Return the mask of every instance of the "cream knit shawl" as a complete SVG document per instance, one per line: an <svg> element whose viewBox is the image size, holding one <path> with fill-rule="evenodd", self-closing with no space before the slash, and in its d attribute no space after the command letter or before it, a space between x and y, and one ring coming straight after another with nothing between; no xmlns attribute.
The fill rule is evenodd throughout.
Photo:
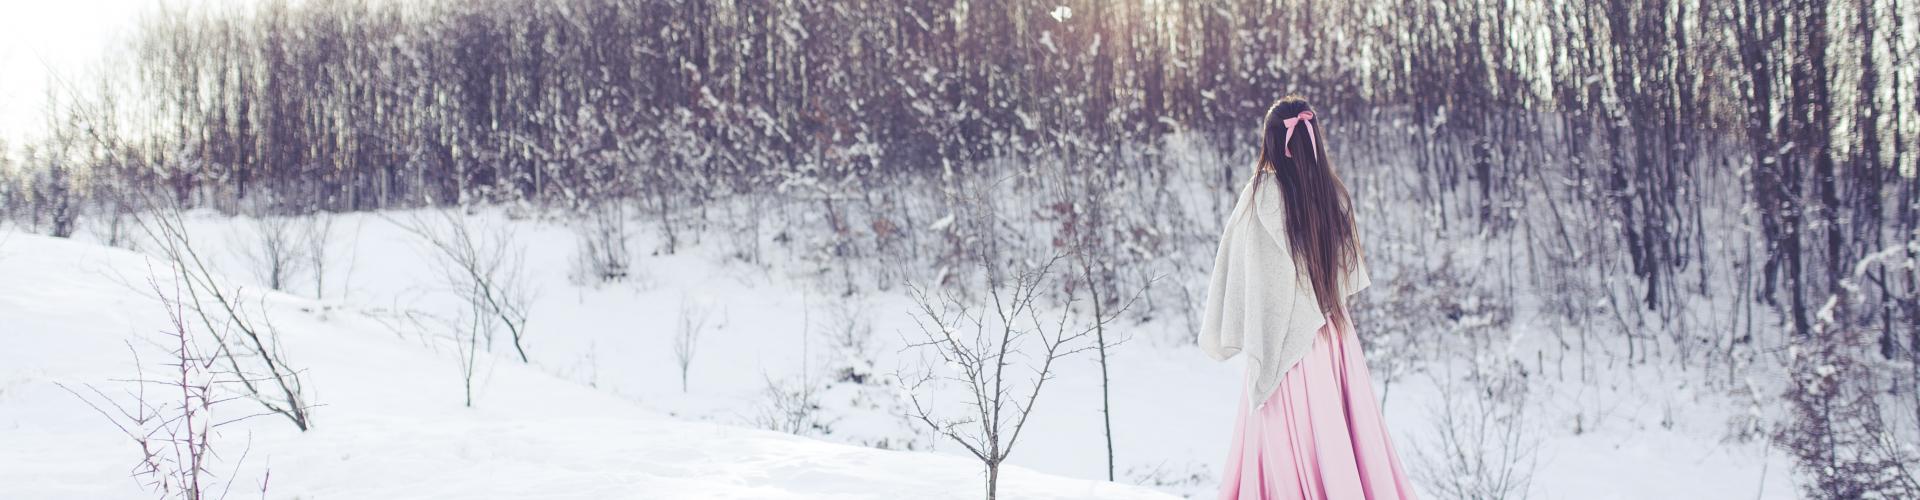
<svg viewBox="0 0 1920 500"><path fill-rule="evenodd" d="M1296 263L1288 244L1283 194L1266 174L1256 174L1241 192L1226 223L1213 268L1199 342L1203 352L1222 362L1244 351L1249 354L1248 396L1252 405L1260 405L1277 388L1283 375L1311 350L1316 333L1326 321L1305 270ZM1344 297L1367 287L1370 280L1363 260L1341 277L1339 284Z"/></svg>

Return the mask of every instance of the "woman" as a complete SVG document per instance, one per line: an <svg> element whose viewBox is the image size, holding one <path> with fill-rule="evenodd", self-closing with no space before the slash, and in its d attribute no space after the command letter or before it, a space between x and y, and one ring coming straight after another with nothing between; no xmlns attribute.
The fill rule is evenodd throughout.
<svg viewBox="0 0 1920 500"><path fill-rule="evenodd" d="M1257 172L1243 189L1226 224L1212 274L1200 341L1203 351L1221 361L1243 352L1248 354L1247 394L1243 395L1220 496L1225 499L1411 499L1414 493L1392 448L1344 300L1370 283L1358 244L1348 193L1326 159L1324 131L1315 126L1314 112L1304 98L1290 96L1275 103L1266 115Z"/></svg>

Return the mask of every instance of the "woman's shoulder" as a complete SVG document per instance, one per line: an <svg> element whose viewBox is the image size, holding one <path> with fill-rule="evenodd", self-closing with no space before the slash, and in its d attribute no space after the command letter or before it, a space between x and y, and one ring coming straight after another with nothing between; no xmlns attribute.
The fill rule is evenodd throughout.
<svg viewBox="0 0 1920 500"><path fill-rule="evenodd" d="M1264 216L1283 215L1285 210L1284 193L1271 171L1257 171L1246 187L1252 198L1257 212Z"/></svg>
<svg viewBox="0 0 1920 500"><path fill-rule="evenodd" d="M1248 182L1236 207L1236 212L1245 212L1245 219L1249 229L1256 229L1263 234L1283 252L1290 250L1285 230L1286 226L1284 195L1272 173L1256 172Z"/></svg>
<svg viewBox="0 0 1920 500"><path fill-rule="evenodd" d="M1260 183L1261 176L1257 174L1246 179L1242 184L1235 197L1234 210L1232 210L1237 214L1240 210L1251 203L1252 199L1253 193Z"/></svg>

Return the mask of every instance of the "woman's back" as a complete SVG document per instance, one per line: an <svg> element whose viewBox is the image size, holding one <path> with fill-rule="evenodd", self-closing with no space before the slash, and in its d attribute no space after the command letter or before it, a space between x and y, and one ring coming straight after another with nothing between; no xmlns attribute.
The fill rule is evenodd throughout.
<svg viewBox="0 0 1920 500"><path fill-rule="evenodd" d="M1269 109L1257 171L1241 190L1224 229L1209 286L1199 343L1208 356L1223 360L1247 352L1247 397L1241 400L1220 498L1409 499L1415 496L1391 444L1344 300L1371 284L1359 247L1347 193L1325 158L1324 135L1313 126L1314 114L1303 98L1288 97Z"/></svg>

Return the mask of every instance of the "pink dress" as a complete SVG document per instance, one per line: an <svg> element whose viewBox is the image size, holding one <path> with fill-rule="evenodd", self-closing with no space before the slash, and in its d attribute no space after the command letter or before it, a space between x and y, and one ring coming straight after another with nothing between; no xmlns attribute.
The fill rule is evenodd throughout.
<svg viewBox="0 0 1920 500"><path fill-rule="evenodd" d="M1246 398L1241 398L1234 439L1227 459L1220 499L1412 499L1416 496L1391 443L1375 397L1361 347L1348 322L1342 321L1344 328L1335 328L1332 321L1319 330L1311 352L1284 374L1279 387L1261 405L1250 409Z"/></svg>

